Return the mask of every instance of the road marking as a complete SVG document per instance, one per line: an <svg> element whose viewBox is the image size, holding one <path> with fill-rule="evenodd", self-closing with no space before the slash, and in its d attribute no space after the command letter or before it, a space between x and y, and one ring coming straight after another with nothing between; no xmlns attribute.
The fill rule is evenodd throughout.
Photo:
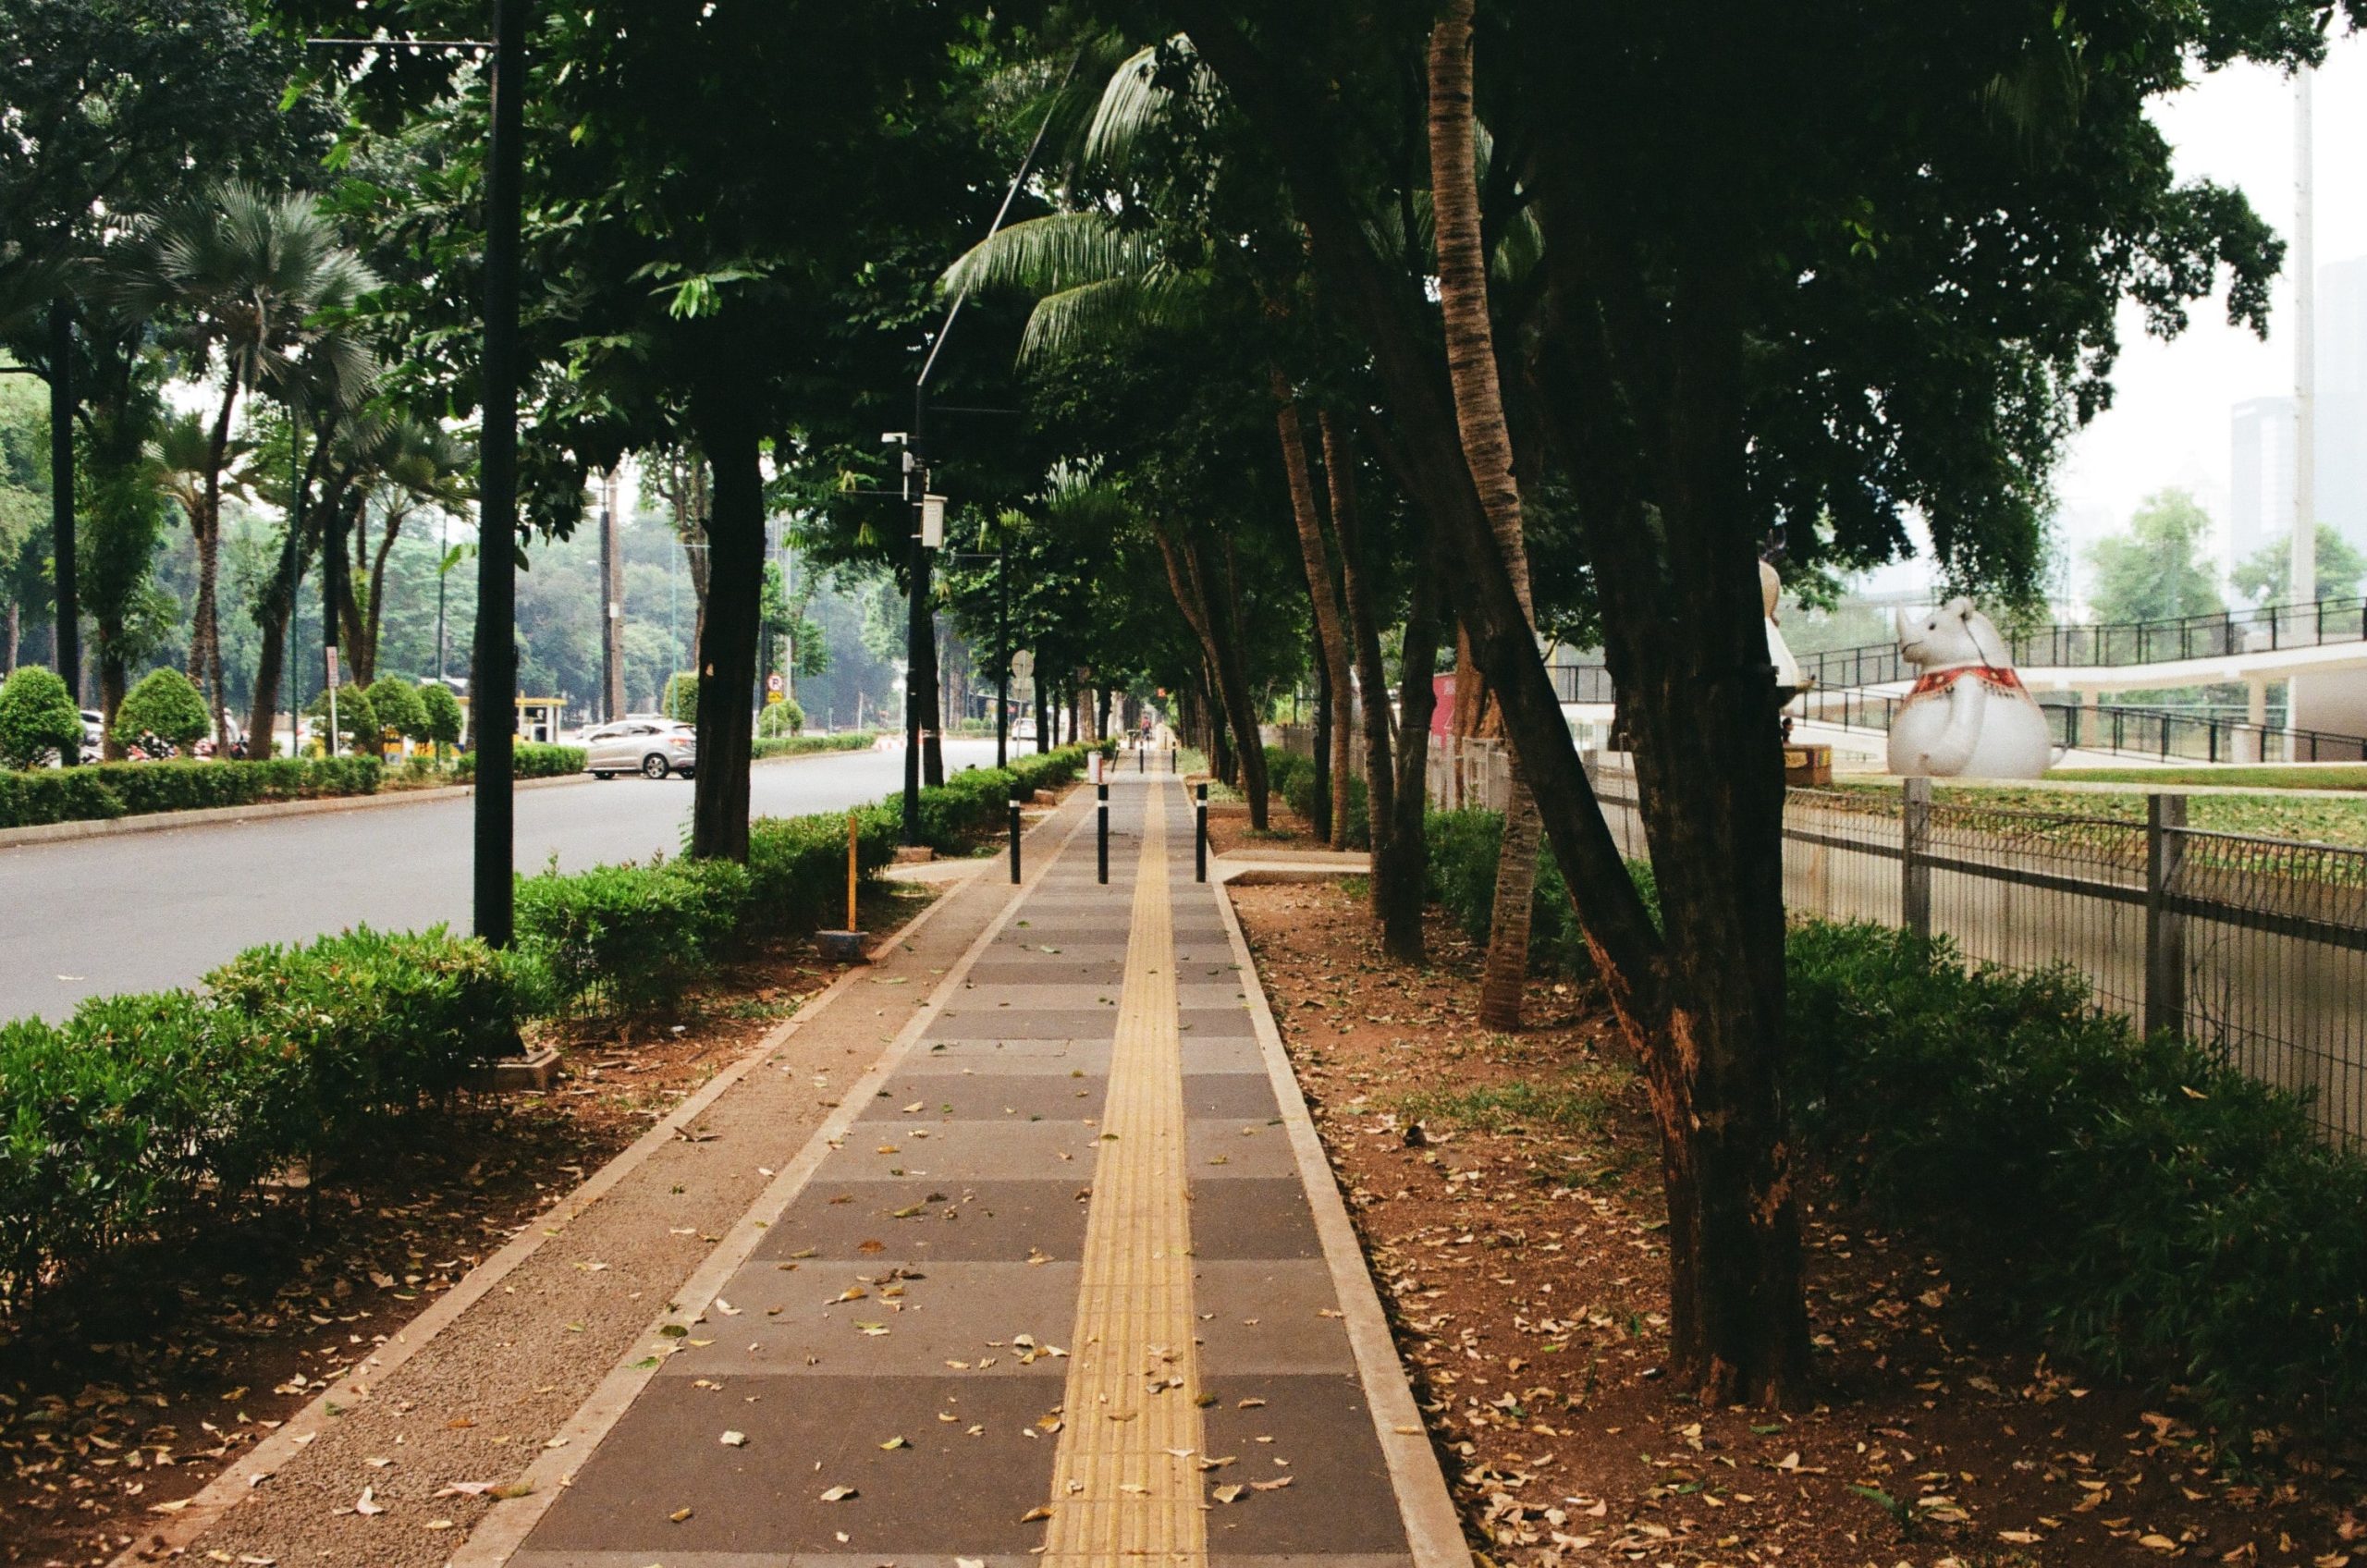
<svg viewBox="0 0 2367 1568"><path fill-rule="evenodd" d="M1165 787L1144 790L1145 821L1098 1161L1082 1257L1081 1281L1044 1562L1069 1568L1122 1562L1206 1564L1207 1542L1199 1464L1203 1437L1194 1334L1184 1114L1166 846Z"/></svg>

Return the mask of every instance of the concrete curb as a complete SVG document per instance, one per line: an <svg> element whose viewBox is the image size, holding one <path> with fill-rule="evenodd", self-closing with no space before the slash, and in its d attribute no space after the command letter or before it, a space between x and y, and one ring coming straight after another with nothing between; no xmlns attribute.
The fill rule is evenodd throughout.
<svg viewBox="0 0 2367 1568"><path fill-rule="evenodd" d="M1219 906L1242 977L1253 1026L1294 1151L1381 1449L1395 1490L1416 1568L1471 1568L1472 1559L1459 1515L1405 1372L1355 1229L1284 1047L1232 900L1220 887Z"/></svg>
<svg viewBox="0 0 2367 1568"><path fill-rule="evenodd" d="M138 1540L112 1560L108 1568L139 1568L178 1554L324 1431L335 1418L331 1406L350 1407L372 1398L371 1386L393 1373L528 1261L542 1247L675 1137L870 971L852 965L801 1009L683 1101L415 1317L399 1327L381 1346L195 1494L172 1515L143 1518ZM925 925L947 903L942 898L872 946L872 957L881 958Z"/></svg>
<svg viewBox="0 0 2367 1568"><path fill-rule="evenodd" d="M497 1501L447 1562L447 1568L500 1568L520 1549L583 1464L657 1373L648 1347L669 1324L685 1328L701 1320L733 1273L742 1267L832 1148L843 1140L874 1096L891 1076L1018 908L1091 816L1085 812L1018 886L1009 887L1004 903L861 1078L841 1094L839 1109L816 1129L791 1162L783 1168L599 1384L576 1415L560 1427L542 1455L513 1483L532 1488L521 1496ZM901 932L874 948L875 960L903 939ZM945 906L942 899L920 918Z"/></svg>
<svg viewBox="0 0 2367 1568"><path fill-rule="evenodd" d="M476 788L471 784L289 802L274 802L4 828L0 828L0 850L24 845L99 839L239 822L423 803L472 797ZM753 759L752 767L866 754L864 750L814 752L794 755ZM595 782L586 773L516 781L513 790L529 790Z"/></svg>

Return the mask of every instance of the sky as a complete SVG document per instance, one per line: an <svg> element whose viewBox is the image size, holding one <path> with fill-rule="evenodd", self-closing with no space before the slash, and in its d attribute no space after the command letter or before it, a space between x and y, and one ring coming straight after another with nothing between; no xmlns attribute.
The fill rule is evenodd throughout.
<svg viewBox="0 0 2367 1568"><path fill-rule="evenodd" d="M2056 478L2061 543L2076 558L2097 538L2120 529L2147 495L2169 485L2189 488L2225 528L2230 465L2230 409L2238 400L2293 391L2291 256L2275 290L2270 337L2265 342L2226 323L2224 297L2195 307L2187 332L2167 344L2145 336L2140 313L2124 306L2113 407L2073 438ZM2173 145L2177 174L2240 188L2262 217L2290 241L2295 206L2294 87L2278 70L2246 65L2217 71L2154 106L2153 117ZM2336 37L2312 88L2316 187L2316 257L2320 267L2367 252L2367 37ZM1919 560L1888 569L1865 584L1873 591L1921 588L1932 574ZM2336 432L2321 425L2318 440L2367 440L2367 432ZM2075 568L2075 585L2086 582L2084 561Z"/></svg>

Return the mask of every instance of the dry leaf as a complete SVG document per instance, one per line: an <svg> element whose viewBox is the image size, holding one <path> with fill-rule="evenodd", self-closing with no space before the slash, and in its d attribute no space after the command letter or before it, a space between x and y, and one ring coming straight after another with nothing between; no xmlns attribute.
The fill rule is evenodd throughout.
<svg viewBox="0 0 2367 1568"><path fill-rule="evenodd" d="M727 1430L721 1434L719 1440L723 1446L744 1447L748 1441L745 1434L737 1430Z"/></svg>
<svg viewBox="0 0 2367 1568"><path fill-rule="evenodd" d="M827 1502L835 1502L853 1498L859 1495L857 1488L851 1486L839 1485L830 1487L820 1494L820 1501Z"/></svg>

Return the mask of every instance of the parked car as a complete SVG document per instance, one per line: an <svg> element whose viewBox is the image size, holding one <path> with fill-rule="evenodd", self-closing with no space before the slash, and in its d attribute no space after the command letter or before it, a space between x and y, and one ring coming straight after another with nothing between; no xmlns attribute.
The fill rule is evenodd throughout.
<svg viewBox="0 0 2367 1568"><path fill-rule="evenodd" d="M692 726L663 719L630 719L590 729L582 739L587 757L584 770L604 780L622 772L637 772L652 779L663 779L672 773L693 778L696 767L696 734Z"/></svg>

